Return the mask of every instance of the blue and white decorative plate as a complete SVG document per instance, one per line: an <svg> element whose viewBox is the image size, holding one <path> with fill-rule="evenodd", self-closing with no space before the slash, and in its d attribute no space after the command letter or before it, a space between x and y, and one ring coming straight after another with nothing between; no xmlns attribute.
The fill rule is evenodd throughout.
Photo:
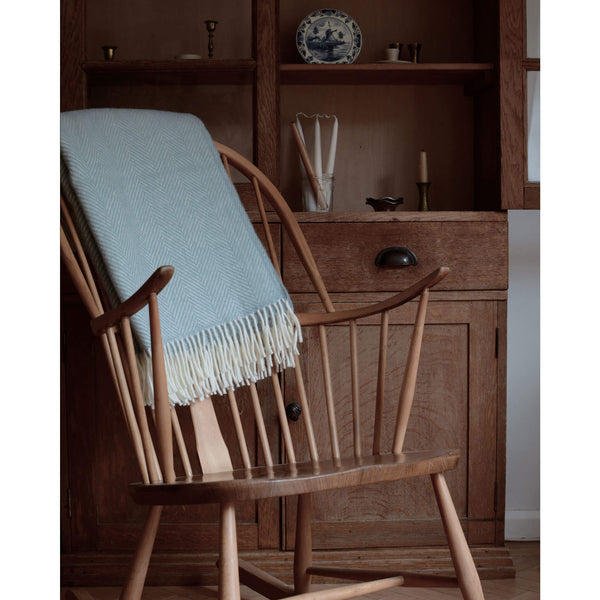
<svg viewBox="0 0 600 600"><path fill-rule="evenodd" d="M306 16L298 27L296 35L296 43L299 52L305 62L319 64L337 64L354 62L360 52L362 44L362 37L360 29L354 20L342 11L335 9L320 9Z"/></svg>

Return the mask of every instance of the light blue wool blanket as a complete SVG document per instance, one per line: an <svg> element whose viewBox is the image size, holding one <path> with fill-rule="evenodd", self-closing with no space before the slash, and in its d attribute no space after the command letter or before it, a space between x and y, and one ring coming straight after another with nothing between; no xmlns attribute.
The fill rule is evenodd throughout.
<svg viewBox="0 0 600 600"><path fill-rule="evenodd" d="M159 296L162 331L170 401L174 404L186 404L268 376L273 366L278 370L293 366L301 333L289 296L256 234L203 123L193 115L158 111L125 109L91 109L61 114L61 185L86 249L113 302L125 301L160 265L174 265L174 277ZM149 324L146 308L131 319L139 350L138 359L146 403L153 404Z"/></svg>

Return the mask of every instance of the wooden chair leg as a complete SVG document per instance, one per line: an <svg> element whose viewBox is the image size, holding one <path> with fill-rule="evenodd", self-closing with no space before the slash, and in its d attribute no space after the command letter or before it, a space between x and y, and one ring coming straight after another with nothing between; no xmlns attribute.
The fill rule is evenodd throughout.
<svg viewBox="0 0 600 600"><path fill-rule="evenodd" d="M435 473L431 477L437 501L448 542L460 589L465 600L484 600L483 592L478 574L458 517L443 474Z"/></svg>
<svg viewBox="0 0 600 600"><path fill-rule="evenodd" d="M220 506L221 524L220 551L219 564L219 600L240 600L240 593L237 540L236 528L235 507L234 503L225 503Z"/></svg>
<svg viewBox="0 0 600 600"><path fill-rule="evenodd" d="M138 543L127 581L120 595L120 600L140 600L142 595L148 567L161 516L162 506L152 506L149 512L145 522L141 537Z"/></svg>
<svg viewBox="0 0 600 600"><path fill-rule="evenodd" d="M312 498L311 494L298 495L294 560L294 590L295 594L310 593L311 579L311 575L306 572L307 568L312 565L312 532L311 528L312 508Z"/></svg>

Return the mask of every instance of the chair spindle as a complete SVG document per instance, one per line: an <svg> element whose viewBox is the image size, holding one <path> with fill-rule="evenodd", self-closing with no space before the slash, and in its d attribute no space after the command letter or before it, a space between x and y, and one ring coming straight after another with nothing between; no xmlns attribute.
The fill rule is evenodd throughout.
<svg viewBox="0 0 600 600"><path fill-rule="evenodd" d="M258 180L256 177L252 177L252 182L261 218L262 223L266 238L270 257L276 271L281 275L281 271L270 229Z"/></svg>
<svg viewBox="0 0 600 600"><path fill-rule="evenodd" d="M102 304L99 293L82 245L71 217L64 200L61 195L61 211L69 232L71 236L80 267L97 308L101 313L102 309Z"/></svg>
<svg viewBox="0 0 600 600"><path fill-rule="evenodd" d="M409 417L413 402L421 345L423 335L429 292L429 288L423 290L420 298L412 336L403 380L400 394L393 447L393 452L398 453L402 452Z"/></svg>
<svg viewBox="0 0 600 600"><path fill-rule="evenodd" d="M228 159L225 155L221 154L221 159L225 169L231 182L233 183L233 179L229 164L229 160Z"/></svg>
<svg viewBox="0 0 600 600"><path fill-rule="evenodd" d="M61 225L60 235L61 239L60 247L61 253L61 257L67 269L75 287L91 318L94 318L101 314L101 310L98 306L89 285L82 272L79 263L72 250Z"/></svg>
<svg viewBox="0 0 600 600"><path fill-rule="evenodd" d="M186 478L189 480L193 478L193 472L190 460L185 443L177 413L175 407L170 408L172 426L179 453L181 458Z"/></svg>
<svg viewBox="0 0 600 600"><path fill-rule="evenodd" d="M383 414L385 394L385 377L387 362L388 328L389 324L389 311L384 311L381 313L380 336L378 366L377 387L374 426L373 447L373 454L377 455L381 453L381 444L382 430Z"/></svg>
<svg viewBox="0 0 600 600"><path fill-rule="evenodd" d="M358 353L357 330L357 325L356 320L351 320L349 323L351 359L351 384L353 427L354 452L355 458L360 458L362 454L361 449L360 412L359 383Z"/></svg>
<svg viewBox="0 0 600 600"><path fill-rule="evenodd" d="M246 441L243 429L238 406L236 398L233 389L228 389L228 396L233 420L243 465L245 469L250 469L252 465L250 459Z"/></svg>
<svg viewBox="0 0 600 600"><path fill-rule="evenodd" d="M265 461L267 468L272 469L273 465L273 462L268 439L257 390L254 381L249 385L251 396L259 438Z"/></svg>
<svg viewBox="0 0 600 600"><path fill-rule="evenodd" d="M175 477L173 461L173 449L172 428L165 367L157 297L156 292L149 295L149 314L151 338L152 365L155 409L156 411L158 442L159 449L158 453L164 478L167 483L175 482Z"/></svg>
<svg viewBox="0 0 600 600"><path fill-rule="evenodd" d="M313 464L317 464L319 460L318 451L311 417L309 404L304 383L300 362L298 356L295 359L295 376L298 395L303 414L310 456Z"/></svg>
<svg viewBox="0 0 600 600"><path fill-rule="evenodd" d="M288 460L290 466L295 465L296 461L295 454L291 437L283 396L281 389L278 375L274 367L271 372L271 379L275 396L278 414Z"/></svg>
<svg viewBox="0 0 600 600"><path fill-rule="evenodd" d="M118 388L126 423L133 443L136 456L144 483L149 483L150 481L141 435L135 415L127 382L123 365L121 361L116 339L114 328L110 328L106 331L106 335L116 375L116 383Z"/></svg>
<svg viewBox="0 0 600 600"><path fill-rule="evenodd" d="M332 457L335 462L340 461L340 454L334 405L328 349L325 325L319 325L319 334L323 374L330 437L331 445Z"/></svg>
<svg viewBox="0 0 600 600"><path fill-rule="evenodd" d="M155 452L144 406L143 397L136 360L131 325L129 317L124 317L121 321L121 330L123 338L124 349L129 373L129 377L131 385L130 388L133 395L134 405L138 425L140 430L149 475L151 483L157 483L162 481L162 477Z"/></svg>

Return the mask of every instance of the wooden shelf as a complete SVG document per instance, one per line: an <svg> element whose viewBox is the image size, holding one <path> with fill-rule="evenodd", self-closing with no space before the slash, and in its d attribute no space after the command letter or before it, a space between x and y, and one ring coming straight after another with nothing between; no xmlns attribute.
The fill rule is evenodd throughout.
<svg viewBox="0 0 600 600"><path fill-rule="evenodd" d="M100 85L138 84L142 83L153 84L248 84L252 83L256 66L256 61L252 59L238 59L232 60L214 59L175 59L161 61L139 60L87 61L82 64L89 84Z"/></svg>
<svg viewBox="0 0 600 600"><path fill-rule="evenodd" d="M391 64L383 63L365 64L320 65L310 64L281 64L280 71L282 84L315 84L319 85L328 84L334 85L347 84L361 85L368 84L381 85L398 84L429 84L433 85L446 84L471 86L489 83L495 66L491 63L423 63L419 64L405 63Z"/></svg>

